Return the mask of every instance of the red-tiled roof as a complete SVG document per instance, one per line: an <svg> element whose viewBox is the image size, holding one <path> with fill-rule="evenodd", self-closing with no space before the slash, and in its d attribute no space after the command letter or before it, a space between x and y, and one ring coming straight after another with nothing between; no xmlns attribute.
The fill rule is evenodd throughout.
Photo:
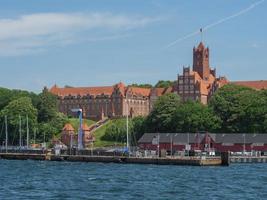
<svg viewBox="0 0 267 200"><path fill-rule="evenodd" d="M164 89L163 94L167 94L172 93L174 89L173 86L169 86L171 87L165 88L165 91Z"/></svg>
<svg viewBox="0 0 267 200"><path fill-rule="evenodd" d="M51 93L56 95L59 96L70 96L68 95L76 96L81 95L79 96L84 96L89 94L95 96L103 94L106 95L111 95L114 89L114 87L113 86L99 87L83 87L65 88L58 88L57 86L53 86L50 90Z"/></svg>
<svg viewBox="0 0 267 200"><path fill-rule="evenodd" d="M130 86L129 88L128 86L128 90L131 92L133 93L131 94L137 95L141 95L145 97L149 97L150 95L151 89L149 88L144 88L134 87Z"/></svg>
<svg viewBox="0 0 267 200"><path fill-rule="evenodd" d="M125 91L126 87L125 84L124 84L121 82L115 85L115 87L117 87L122 95L125 96Z"/></svg>
<svg viewBox="0 0 267 200"><path fill-rule="evenodd" d="M69 123L65 124L65 125L63 129L63 131L74 131L74 129L70 123Z"/></svg>
<svg viewBox="0 0 267 200"><path fill-rule="evenodd" d="M82 127L83 131L90 131L90 130L89 126L85 123L84 122Z"/></svg>
<svg viewBox="0 0 267 200"><path fill-rule="evenodd" d="M205 47L203 43L204 42L200 42L197 48L199 50L203 50Z"/></svg>
<svg viewBox="0 0 267 200"><path fill-rule="evenodd" d="M195 81L198 82L199 82L200 86L200 93L206 95L208 95L212 85L214 83L215 79L215 77L211 74L209 75L209 79L207 80L202 79L200 75L199 76L198 72L194 71L190 71L190 75L193 75L195 77Z"/></svg>
<svg viewBox="0 0 267 200"><path fill-rule="evenodd" d="M229 83L233 84L243 86L252 88L257 90L266 89L267 89L267 80L261 80L257 81L234 81Z"/></svg>
<svg viewBox="0 0 267 200"><path fill-rule="evenodd" d="M151 93L153 93L153 95L158 96L162 96L165 90L165 88L153 88L152 90L151 88Z"/></svg>

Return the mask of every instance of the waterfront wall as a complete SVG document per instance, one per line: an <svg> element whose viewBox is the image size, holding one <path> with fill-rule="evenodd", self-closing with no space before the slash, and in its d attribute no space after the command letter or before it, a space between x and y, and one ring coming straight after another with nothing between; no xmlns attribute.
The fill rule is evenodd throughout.
<svg viewBox="0 0 267 200"><path fill-rule="evenodd" d="M204 166L217 166L222 165L222 161L220 157L213 158L207 159L203 159L196 157L171 158L141 158L133 157L111 156L99 156L69 155L65 155L43 154L33 154L11 153L0 153L0 158L3 159L27 160L29 159L34 160L40 160L59 161L82 162L94 162L111 163L134 164L146 164L169 165L181 165Z"/></svg>

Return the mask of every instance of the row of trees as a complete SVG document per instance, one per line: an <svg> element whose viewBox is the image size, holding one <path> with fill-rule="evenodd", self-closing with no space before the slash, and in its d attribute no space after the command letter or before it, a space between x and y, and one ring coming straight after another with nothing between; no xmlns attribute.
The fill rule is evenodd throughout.
<svg viewBox="0 0 267 200"><path fill-rule="evenodd" d="M169 94L162 96L157 100L151 113L146 117L137 117L129 120L129 131L132 141L136 141L146 132L195 132L200 131L236 133L267 133L267 90L258 91L245 87L229 84L218 90L210 100L208 105L204 105L199 102L182 102L180 98L177 94ZM0 88L0 141L3 141L5 137L4 130L4 117L8 116L9 140L14 144L18 144L19 130L19 118L22 117L23 136L25 142L26 132L26 116L28 116L31 137L32 139L35 131L37 143L43 141L44 135L48 142L55 134L59 133L64 125L69 119L65 116L57 111L57 101L55 96L49 93L47 89L38 95L30 92ZM126 123L125 119L119 119L113 121L107 128L105 134L102 139L111 141L126 142Z"/></svg>
<svg viewBox="0 0 267 200"><path fill-rule="evenodd" d="M208 105L204 105L199 102L195 102L189 101L182 103L178 95L174 94L170 94L160 97L156 103L154 109L147 118L146 121L147 131L176 132L190 132L203 131L216 132L239 133L260 133L267 132L267 90L258 91L253 89L241 86L229 84L219 89L210 100Z"/></svg>
<svg viewBox="0 0 267 200"><path fill-rule="evenodd" d="M130 120L129 131L133 141L137 141L145 132L176 132L180 133L206 131L216 133L267 133L267 90L258 91L245 87L230 84L219 89L211 99L208 105L204 105L199 102L188 101L186 102L182 102L179 96L173 93L162 96L155 103L153 111L146 117L138 117ZM122 141L126 141L126 123L124 118L113 122L107 129L102 139L120 142Z"/></svg>
<svg viewBox="0 0 267 200"><path fill-rule="evenodd" d="M173 86L175 83L175 81L171 81L167 80L168 81L163 80L159 80L154 86L150 84L136 84L136 83L129 85L131 86L145 88L150 88L154 87L161 88L167 88Z"/></svg>
<svg viewBox="0 0 267 200"><path fill-rule="evenodd" d="M67 119L64 115L58 112L57 107L57 101L55 96L50 93L45 88L42 93L38 95L30 92L17 90L9 90L4 88L0 88L0 123L1 129L0 136L0 140L3 141L5 140L4 127L4 119L6 115L8 119L8 128L10 145L11 144L15 145L19 143L19 127L20 119L21 117L22 132L24 143L26 138L26 118L28 117L29 130L31 134L31 139L33 139L33 135L35 135L36 142L40 142L44 140L49 141L55 133L59 133Z"/></svg>

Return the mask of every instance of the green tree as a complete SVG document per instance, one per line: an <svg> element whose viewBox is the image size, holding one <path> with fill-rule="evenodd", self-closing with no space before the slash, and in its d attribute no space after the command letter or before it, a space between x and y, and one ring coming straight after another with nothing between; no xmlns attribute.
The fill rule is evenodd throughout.
<svg viewBox="0 0 267 200"><path fill-rule="evenodd" d="M57 113L57 100L56 96L50 93L47 88L44 88L43 92L39 95L40 100L38 106L37 105L38 111L38 121L46 123L52 120L56 117Z"/></svg>
<svg viewBox="0 0 267 200"><path fill-rule="evenodd" d="M22 97L27 97L31 98L33 106L36 107L39 101L39 97L35 93L19 90L11 90L4 88L0 88L0 110L1 110L6 106L12 101L18 99Z"/></svg>
<svg viewBox="0 0 267 200"><path fill-rule="evenodd" d="M46 142L51 140L54 136L58 136L58 135L61 131L65 124L67 123L68 119L64 114L60 113L56 113L55 117L51 121L47 122L43 122L39 123L38 127L38 131L37 138L36 138L38 142L43 142L44 138Z"/></svg>
<svg viewBox="0 0 267 200"><path fill-rule="evenodd" d="M165 88L173 86L175 82L173 81L168 81L170 80L164 81L165 80L160 80L156 83L155 87L160 88Z"/></svg>
<svg viewBox="0 0 267 200"><path fill-rule="evenodd" d="M137 145L138 140L139 140L146 131L147 130L146 123L146 118L141 116L138 116L132 119L132 125L133 127L131 135L132 135L132 140L131 140L133 145Z"/></svg>
<svg viewBox="0 0 267 200"><path fill-rule="evenodd" d="M146 123L147 123L148 131L151 132L159 131L162 132L169 132L174 130L174 127L172 123L172 118L177 109L181 104L180 99L178 95L174 93L170 93L162 96L158 98L159 99L155 102L154 107L150 114L148 115Z"/></svg>
<svg viewBox="0 0 267 200"><path fill-rule="evenodd" d="M133 83L135 84L128 85L134 87L146 88L150 88L154 87L150 84L139 84Z"/></svg>
<svg viewBox="0 0 267 200"><path fill-rule="evenodd" d="M209 107L198 102L196 102L188 101L183 104L177 108L173 116L172 120L172 124L174 124L175 128L175 132L191 132L206 131L213 132L219 129L221 125L221 121L219 117L217 117Z"/></svg>
<svg viewBox="0 0 267 200"><path fill-rule="evenodd" d="M13 144L17 144L19 136L18 132L19 122L19 116L21 116L23 124L23 133L27 132L26 131L26 116L28 116L29 124L29 129L31 133L33 133L37 125L37 111L32 104L32 100L28 97L22 97L17 99L10 102L0 113L1 121L3 125L4 121L4 117L7 116L8 120L9 135L9 139L12 143ZM2 138L3 140L3 136L2 134Z"/></svg>
<svg viewBox="0 0 267 200"><path fill-rule="evenodd" d="M229 84L218 90L212 98L209 105L214 111L217 115L222 121L222 125L221 132L240 133L245 132L256 133L264 131L264 125L265 119L267 112L266 107L267 103L266 96L264 91L258 91L245 87L234 85Z"/></svg>

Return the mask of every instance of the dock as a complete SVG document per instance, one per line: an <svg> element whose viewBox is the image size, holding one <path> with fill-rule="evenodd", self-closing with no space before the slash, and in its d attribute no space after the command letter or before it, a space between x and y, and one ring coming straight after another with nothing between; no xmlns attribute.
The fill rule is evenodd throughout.
<svg viewBox="0 0 267 200"><path fill-rule="evenodd" d="M262 156L258 157L254 156L233 156L231 157L230 158L230 162L233 163L267 163L267 156Z"/></svg>
<svg viewBox="0 0 267 200"><path fill-rule="evenodd" d="M58 161L81 162L96 162L109 163L132 164L144 164L167 165L177 165L200 166L216 166L229 165L228 161L223 161L222 157L203 158L199 157L186 157L174 158L168 157L160 158L162 157L152 158L137 157L115 156L99 156L77 155L64 155L44 154L40 154L18 153L0 153L0 159L19 160L29 160Z"/></svg>

